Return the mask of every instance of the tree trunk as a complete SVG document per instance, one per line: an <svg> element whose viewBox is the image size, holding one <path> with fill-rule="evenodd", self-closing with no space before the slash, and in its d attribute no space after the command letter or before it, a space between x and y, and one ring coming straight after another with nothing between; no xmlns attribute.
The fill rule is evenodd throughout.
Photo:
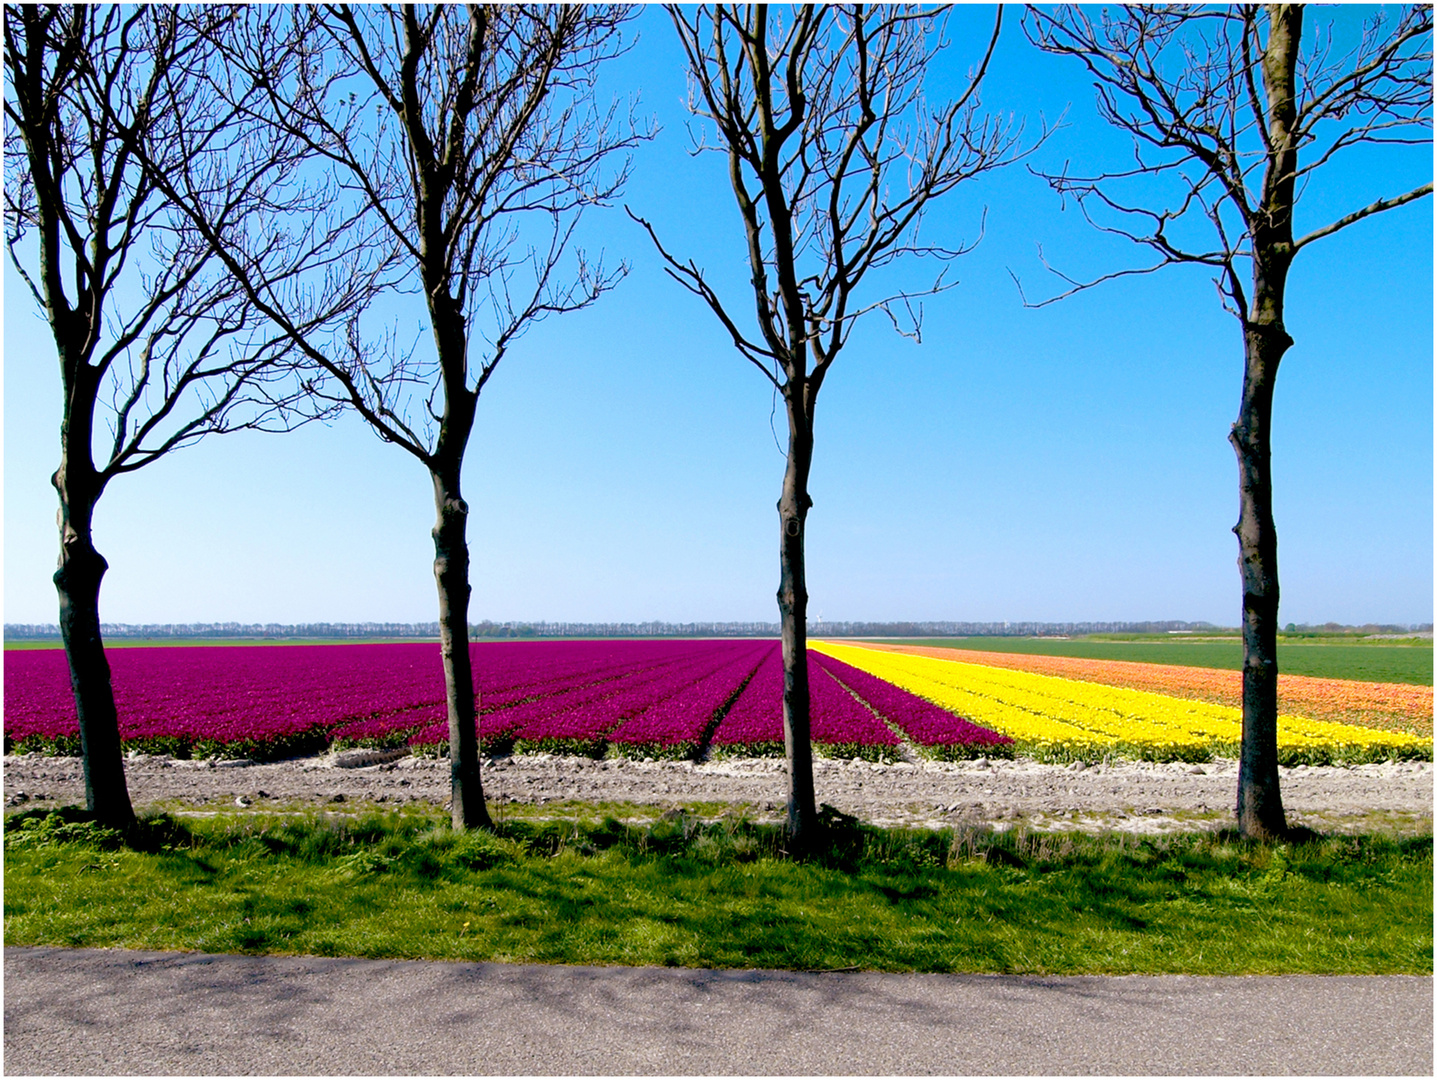
<svg viewBox="0 0 1437 1080"><path fill-rule="evenodd" d="M459 469L457 464L451 469L432 472L438 519L432 533L435 545L434 569L438 591L440 638L445 681L451 770L451 819L454 829L492 828L482 790L476 729L476 706L468 632L468 611L470 592L466 533L468 509L460 494Z"/></svg>
<svg viewBox="0 0 1437 1080"><path fill-rule="evenodd" d="M1302 5L1268 5L1269 35L1260 66L1267 102L1269 147L1260 206L1252 231L1253 261L1252 305L1243 322L1245 365L1240 413L1229 436L1239 465L1240 517L1234 529L1239 541L1239 564L1243 588L1243 725L1236 812L1239 831L1245 837L1265 839L1283 836L1287 829L1280 791L1277 748L1279 587L1276 528L1272 510L1271 427L1273 394L1280 361L1292 342L1284 326L1285 286L1293 255L1292 211L1295 200L1298 147L1296 137L1296 68L1302 28Z"/></svg>
<svg viewBox="0 0 1437 1080"><path fill-rule="evenodd" d="M1286 822L1280 794L1277 753L1279 587L1276 531L1272 507L1270 428L1274 382L1280 358L1292 341L1282 328L1251 325L1245 329L1246 368L1240 413L1229 437L1238 458L1240 486L1240 518L1234 529L1239 541L1239 561L1243 590L1243 726L1236 813L1240 834L1254 838L1272 838L1286 833Z"/></svg>
<svg viewBox="0 0 1437 1080"><path fill-rule="evenodd" d="M108 564L92 544L91 525L95 496L72 496L66 463L51 478L62 502L59 516L61 547L58 567L53 577L59 597L59 623L70 672L79 728L87 808L101 824L122 829L134 823L135 818L126 783L111 676L102 641L98 605L100 587Z"/></svg>
<svg viewBox="0 0 1437 1080"><path fill-rule="evenodd" d="M807 511L813 505L807 491L813 444L812 424L802 405L803 390L791 382L788 397L790 442L781 497L778 503L780 522L780 584L777 595L780 614L782 651L784 667L783 722L789 782L787 824L791 852L802 853L815 843L818 824L813 777L810 726L810 700L806 651L806 616L808 596L806 589L804 538Z"/></svg>

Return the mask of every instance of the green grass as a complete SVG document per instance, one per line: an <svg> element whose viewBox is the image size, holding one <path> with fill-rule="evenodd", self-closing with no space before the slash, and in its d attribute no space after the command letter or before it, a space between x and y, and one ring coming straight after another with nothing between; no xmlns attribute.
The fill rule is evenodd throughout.
<svg viewBox="0 0 1437 1080"><path fill-rule="evenodd" d="M1432 973L1432 835L1315 838L1303 843L1264 846L1209 832L1141 839L1117 834L879 830L836 816L825 853L802 861L784 857L778 830L731 815L714 822L683 812L626 824L596 808L566 807L564 819L535 811L503 821L497 834L454 834L432 810L344 817L315 814L227 813L205 818L153 817L126 839L86 823L82 812L14 814L5 824L5 944L629 965L1050 973Z"/></svg>
<svg viewBox="0 0 1437 1080"><path fill-rule="evenodd" d="M1175 640L1162 636L1145 639L1117 640L985 637L916 639L883 639L886 643L1104 660L1121 660L1233 670L1242 670L1242 645L1238 639ZM1278 647L1279 669L1285 674L1421 685L1433 685L1433 642L1424 640L1413 644L1280 641Z"/></svg>

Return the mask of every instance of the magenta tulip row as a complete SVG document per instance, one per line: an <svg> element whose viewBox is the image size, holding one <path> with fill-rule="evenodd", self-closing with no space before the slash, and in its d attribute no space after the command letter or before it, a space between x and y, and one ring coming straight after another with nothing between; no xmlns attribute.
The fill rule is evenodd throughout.
<svg viewBox="0 0 1437 1080"><path fill-rule="evenodd" d="M606 717L611 728L626 710L639 709L701 678L735 654L752 652L761 645L750 642L623 642L616 653L613 643L576 643L536 643L526 647L552 650L556 663L547 670L537 658L496 645L476 647L475 678L479 716L478 736L489 750L498 752L520 741L527 745L544 740L572 740L574 751L602 736ZM339 726L331 734L339 745L399 746L409 744L438 753L448 741L447 709L442 701L435 704L390 713ZM568 720L567 731L554 727ZM588 718L588 729L580 729L584 718Z"/></svg>
<svg viewBox="0 0 1437 1080"><path fill-rule="evenodd" d="M833 679L864 700L870 708L893 726L901 730L930 756L948 759L970 757L1012 745L1012 738L982 727L886 681L824 654L809 653L811 667L814 661Z"/></svg>
<svg viewBox="0 0 1437 1080"><path fill-rule="evenodd" d="M861 757L877 759L894 757L900 740L884 722L818 667L816 654L808 654L811 739L820 752L830 756ZM784 753L782 698L784 677L781 650L776 644L715 730L712 741L715 754Z"/></svg>
<svg viewBox="0 0 1437 1080"><path fill-rule="evenodd" d="M699 748L718 709L729 700L758 664L767 643L715 643L707 653L682 656L667 664L636 667L607 680L552 693L506 708L483 709L479 719L479 737L487 749L496 750L510 746L522 752L578 753L598 756L611 746L619 753L626 749L672 757L690 755ZM423 751L442 752L448 742L448 721L439 720L418 731L409 741Z"/></svg>
<svg viewBox="0 0 1437 1080"><path fill-rule="evenodd" d="M123 744L128 748L154 752L269 757L320 750L338 739L339 745L405 741L446 716L439 650L434 644L359 645L129 648L108 651ZM757 653L765 643L692 641L508 642L472 645L474 684L481 710L493 713L554 699L555 707L539 706L540 715L564 704L580 705L696 664L717 666L734 650ZM78 753L78 724L63 650L7 650L4 657L5 685L5 747ZM511 711L501 726L513 728L521 714ZM700 667L691 680L696 682L711 669Z"/></svg>
<svg viewBox="0 0 1437 1080"><path fill-rule="evenodd" d="M127 748L154 752L271 758L346 746L412 746L417 752L442 753L447 749L448 726L438 648L431 644L134 648L109 651L123 743ZM619 641L487 643L471 647L481 743L488 754L508 750L674 757L694 757L711 744L716 754L782 753L782 662L777 642L751 641ZM814 652L809 658L812 739L820 753L878 759L895 755L899 731L929 750L969 753L1007 741L874 677ZM5 652L5 749L78 753L78 730L64 654L59 650L18 650Z"/></svg>

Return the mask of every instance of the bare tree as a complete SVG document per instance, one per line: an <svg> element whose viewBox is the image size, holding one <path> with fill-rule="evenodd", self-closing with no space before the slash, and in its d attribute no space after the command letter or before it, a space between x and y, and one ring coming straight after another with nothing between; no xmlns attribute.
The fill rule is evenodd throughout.
<svg viewBox="0 0 1437 1080"><path fill-rule="evenodd" d="M1057 192L1073 196L1092 224L1153 251L1154 262L1081 282L1062 275L1069 288L1045 303L1114 278L1184 263L1212 267L1223 304L1241 324L1245 364L1240 410L1229 437L1239 463L1240 517L1236 526L1243 593L1243 729L1237 800L1238 828L1247 837L1279 836L1286 831L1277 770L1277 645L1279 588L1270 455L1272 400L1279 362L1293 343L1283 316L1291 262L1305 247L1364 219L1432 194L1432 182L1384 196L1297 234L1293 218L1301 195L1335 157L1357 147L1430 145L1432 96L1431 7L1403 7L1395 19L1382 7L1370 16L1357 43L1343 51L1332 33L1320 30L1303 46L1303 5L1226 7L1028 8L1024 23L1029 38L1044 51L1080 59L1094 78L1101 117L1132 138L1135 160L1126 170L1079 177L1066 172L1046 177Z"/></svg>
<svg viewBox="0 0 1437 1080"><path fill-rule="evenodd" d="M372 337L358 304L341 334L318 332L305 312L303 291L271 289L253 254L260 238L229 229L216 217L195 176L180 170L163 179L223 257L248 296L312 365L310 391L318 401L355 410L381 438L410 453L429 474L435 502L434 561L448 717L453 827L490 826L481 784L468 627L469 595L468 508L460 475L481 392L516 338L550 315L582 309L616 284L627 268L608 269L570 248L582 211L611 199L627 179L628 163L621 152L646 135L594 104L594 84L599 64L623 51L621 31L632 12L612 5L327 6L249 10L240 32L226 39L229 85L215 84L214 96L239 104L259 87L262 99L242 110L280 140L304 143L311 167L338 178L339 200L363 237L385 247L400 291L421 294L433 348L401 347L395 329Z"/></svg>
<svg viewBox="0 0 1437 1080"><path fill-rule="evenodd" d="M788 829L796 851L809 844L818 826L812 772L806 656L806 582L804 548L816 398L831 366L863 315L881 309L900 332L918 339L922 325L918 297L944 289L941 271L928 289L886 292L868 279L908 255L947 263L972 247L919 244L918 228L929 201L1018 155L1015 127L982 112L977 93L997 41L1001 14L962 95L930 112L924 96L924 73L941 48L944 17L907 6L794 6L781 15L766 5L706 5L696 8L668 6L689 65L691 111L712 125L716 139L696 146L724 154L744 233L752 284L752 297L744 303L721 298L697 265L672 255L642 218L672 277L706 302L738 350L782 394L789 432L786 467L780 499L780 583L778 593L784 665L783 715L789 780ZM739 313L752 302L752 321Z"/></svg>
<svg viewBox="0 0 1437 1080"><path fill-rule="evenodd" d="M206 171L212 193L282 202L285 163L271 154L256 160L237 152L222 114L176 138L176 104L195 92L194 67L203 64L206 31L228 16L217 8L204 16L205 28L178 19L174 8L6 5L5 188L8 252L54 337L63 393L59 466L51 479L59 499L59 616L79 722L88 808L101 820L120 826L134 820L121 755L116 708L100 631L99 592L108 563L93 545L92 525L97 503L110 482L208 434L238 430L287 430L315 413L286 367L288 344L272 335L219 264L208 241L187 223L140 165L143 157L159 168L175 168L188 147L190 168ZM293 252L276 243L264 260L272 272ZM230 216L243 222L246 209L235 205Z"/></svg>

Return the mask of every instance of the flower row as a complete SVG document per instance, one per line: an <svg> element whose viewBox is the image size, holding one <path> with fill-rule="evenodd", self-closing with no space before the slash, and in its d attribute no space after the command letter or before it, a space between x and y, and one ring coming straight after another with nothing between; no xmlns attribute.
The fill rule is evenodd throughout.
<svg viewBox="0 0 1437 1080"><path fill-rule="evenodd" d="M1241 737L1240 709L1142 691L989 666L829 643L815 643L815 649L913 693L937 705L1013 738L1012 750L1046 760L1092 759L1113 755L1159 760L1205 761L1216 755L1235 756ZM1286 715L1279 717L1279 755L1284 764L1431 758L1431 738Z"/></svg>
<svg viewBox="0 0 1437 1080"><path fill-rule="evenodd" d="M731 699L757 666L765 646L749 641L738 647L719 648L667 664L638 665L616 676L548 694L539 694L511 707L487 708L479 718L479 739L491 753L511 747L522 752L573 753L598 756L609 750L672 757L688 756L698 749L719 709ZM422 752L445 753L450 732L446 719L418 730L408 742Z"/></svg>
<svg viewBox="0 0 1437 1080"><path fill-rule="evenodd" d="M1118 660L1107 660L956 649L907 644L878 646L882 650L1016 670L1150 692L1241 708L1242 682L1241 671ZM1433 687L1284 674L1279 674L1279 708L1283 714L1431 736L1433 729Z"/></svg>
<svg viewBox="0 0 1437 1080"><path fill-rule="evenodd" d="M810 692L810 736L816 751L827 756L856 757L880 760L895 758L900 739L871 710L857 700L816 664L814 654L808 653L808 677ZM783 708L782 701L784 678L781 648L774 644L757 672L715 729L711 743L717 756L779 754L784 752Z"/></svg>

